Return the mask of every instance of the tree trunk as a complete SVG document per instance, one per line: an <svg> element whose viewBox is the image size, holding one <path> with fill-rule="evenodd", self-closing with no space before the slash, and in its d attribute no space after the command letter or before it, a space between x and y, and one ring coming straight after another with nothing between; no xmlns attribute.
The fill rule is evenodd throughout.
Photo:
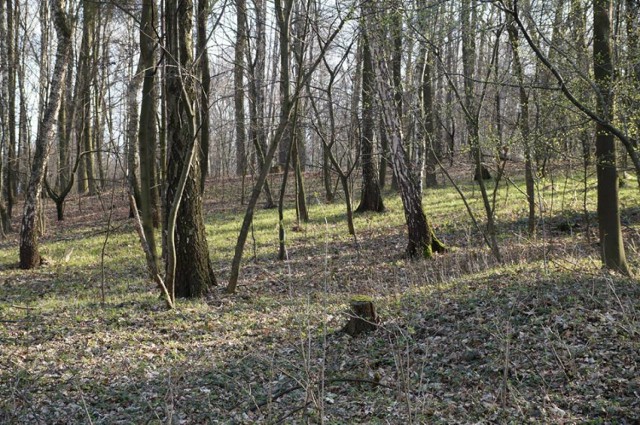
<svg viewBox="0 0 640 425"><path fill-rule="evenodd" d="M394 92L390 89L392 77L384 48L384 41L380 39L380 21L385 17L376 15L369 11L371 17L366 27L366 34L371 45L374 62L374 77L385 126L387 129L391 144L391 153L392 169L400 190L408 231L408 243L406 252L409 257L431 257L434 252L443 252L445 248L438 239L433 236L433 231L423 210L422 201L416 180L410 170L407 153L403 142L402 123L394 97ZM382 13L377 8L376 13Z"/></svg>
<svg viewBox="0 0 640 425"><path fill-rule="evenodd" d="M373 61L369 36L365 34L362 39L362 115L361 150L362 181L361 198L360 203L354 212L359 213L368 211L383 212L385 209L380 188L378 181L378 176L374 159L374 123L375 109L374 105L375 79L375 72L373 68Z"/></svg>
<svg viewBox="0 0 640 425"><path fill-rule="evenodd" d="M528 222L528 232L529 236L534 236L536 227L535 210L535 193L530 134L529 117L529 100L524 81L524 74L519 52L519 45L517 28L513 22L510 22L508 26L508 34L513 57L513 66L515 75L518 82L519 90L519 100L520 112L517 125L523 142L525 157L525 179L526 191L529 209Z"/></svg>
<svg viewBox="0 0 640 425"><path fill-rule="evenodd" d="M125 156L126 160L126 173L127 183L133 194L137 205L142 205L140 190L140 186L138 181L139 153L139 137L138 132L139 120L138 95L143 78L144 73L142 68L143 64L139 61L136 69L131 71L133 74L127 85L126 98L127 112L128 118L126 134ZM78 179L82 178L84 169L83 162L80 162L78 175ZM133 218L136 214L130 209L129 218ZM133 67L133 57L131 57L129 67L131 70ZM78 192L82 187L78 181ZM78 155L80 155L80 148L78 148ZM131 208L133 204L129 204Z"/></svg>
<svg viewBox="0 0 640 425"><path fill-rule="evenodd" d="M14 4L12 0L6 0L5 12L6 14L6 28L4 28L4 59L7 62L3 68L3 83L6 88L4 95L5 109L4 113L6 120L6 146L7 158L5 174L6 206L6 210L9 217L13 216L13 208L16 203L17 190L19 178L19 163L17 147L15 107L16 91L16 82L17 62L16 55L17 25L16 25Z"/></svg>
<svg viewBox="0 0 640 425"><path fill-rule="evenodd" d="M8 74L9 69L7 55L7 32L5 18L5 2L0 1L0 99L0 123L4 129L8 127L7 105L6 101L9 95L8 80ZM8 167L5 167L6 156L6 137L0 138L0 235L3 239L10 230L11 222L7 206L9 194L5 185L6 181L5 177Z"/></svg>
<svg viewBox="0 0 640 425"><path fill-rule="evenodd" d="M249 61L248 72L249 70L249 87L250 123L249 132L252 143L256 152L257 163L260 170L264 167L265 158L267 151L265 124L265 115L264 101L265 103L264 82L265 56L266 52L265 7L264 0L254 0L255 14L255 23L256 38L255 45L255 57L254 61ZM265 198L265 208L271 208L275 207L270 187L269 182L265 181L263 190Z"/></svg>
<svg viewBox="0 0 640 425"><path fill-rule="evenodd" d="M92 107L91 89L94 71L93 62L93 51L95 24L95 2L91 0L83 0L83 28L82 41L79 55L76 88L76 99L78 115L76 133L79 149L76 155L80 155L84 152L92 152L94 146L91 115ZM94 154L88 153L82 156L82 161L79 168L77 181L78 193L96 194Z"/></svg>
<svg viewBox="0 0 640 425"><path fill-rule="evenodd" d="M618 193L618 179L616 163L616 152L613 134L598 122L596 128L596 136L597 186L598 200L597 204L601 253L602 260L605 267L629 275L630 271L627 264L621 229ZM610 23L611 5L611 0L594 0L593 23L594 30L593 57L595 82L599 91L597 106L599 115L610 122L613 118L614 101L613 86L613 69L610 40L611 22Z"/></svg>
<svg viewBox="0 0 640 425"><path fill-rule="evenodd" d="M157 41L154 35L154 27L156 20L155 12L156 8L155 0L143 0L140 27L140 54L138 70L144 73L143 79L142 98L138 131L138 144L140 159L140 201L142 226L149 249L154 261L158 259L154 229L154 222L158 223L158 207L155 174L156 151L157 139L156 114L156 104L157 100L155 78L156 71L155 60L155 50Z"/></svg>
<svg viewBox="0 0 640 425"><path fill-rule="evenodd" d="M58 42L56 53L56 60L51 82L48 100L42 119L39 125L29 183L27 190L20 234L20 268L28 269L40 266L41 258L38 248L36 229L37 206L42 190L44 174L52 140L54 140L55 125L63 91L65 79L65 74L71 52L71 41L73 30L68 24L62 0L51 0L51 5Z"/></svg>
<svg viewBox="0 0 640 425"><path fill-rule="evenodd" d="M197 53L199 61L199 68L201 79L200 108L200 128L199 132L200 140L200 169L201 173L200 182L200 190L204 193L205 181L209 171L210 130L210 92L211 80L208 55L207 42L209 35L207 32L207 21L209 14L208 0L198 0L197 19Z"/></svg>
<svg viewBox="0 0 640 425"><path fill-rule="evenodd" d="M200 177L199 160L190 154L197 146L194 82L190 76L193 68L192 45L193 15L193 2L189 0L166 0L165 7L168 58L169 62L166 79L167 105L167 133L169 149L168 156L166 202L166 208L170 212L175 202L180 202L176 220L175 233L175 270L168 270L169 275L173 274L172 286L168 288L178 297L199 297L208 292L210 287L216 283L209 256L202 210L202 198L200 194ZM183 195L179 196L180 183L184 183ZM181 180L183 172L187 172L186 181Z"/></svg>
<svg viewBox="0 0 640 425"><path fill-rule="evenodd" d="M467 129L471 157L474 162L474 175L482 177L483 173L482 155L480 145L479 119L481 106L476 99L474 79L475 75L476 47L476 12L472 7L471 0L463 0L461 7L462 56L464 79L464 85ZM497 239L497 232L494 211L489 200L484 179L480 178L478 182L487 219L487 231L490 237L492 253L497 260L501 262L501 255Z"/></svg>
<svg viewBox="0 0 640 425"><path fill-rule="evenodd" d="M431 79L432 67L425 49L423 54L424 60L424 65L422 71L422 81L420 94L422 115L422 124L424 135L425 157L424 165L425 185L429 189L437 186L437 177L436 170L438 161L440 140L435 137L434 118L433 88Z"/></svg>
<svg viewBox="0 0 640 425"><path fill-rule="evenodd" d="M275 4L276 20L279 33L278 40L280 51L280 81L279 86L280 108L280 122L286 121L292 105L286 103L290 103L290 85L291 81L290 74L290 20L293 4L293 0L276 0ZM293 136L292 131L292 126L288 124L279 147L279 163L282 167L290 154L290 150Z"/></svg>
<svg viewBox="0 0 640 425"><path fill-rule="evenodd" d="M235 115L236 149L236 175L241 176L246 173L247 165L247 161L245 149L246 141L245 118L244 95L244 79L246 38L246 0L235 0L236 10L236 37L234 67L234 93Z"/></svg>

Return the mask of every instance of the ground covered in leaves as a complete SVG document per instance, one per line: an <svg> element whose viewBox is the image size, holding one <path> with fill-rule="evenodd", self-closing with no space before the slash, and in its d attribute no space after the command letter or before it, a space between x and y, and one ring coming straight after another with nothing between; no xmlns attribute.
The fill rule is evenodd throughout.
<svg viewBox="0 0 640 425"><path fill-rule="evenodd" d="M312 206L310 223L297 227L294 211L287 211L288 261L277 262L277 215L273 210L259 211L246 251L239 291L232 296L222 294L243 209L238 203L236 182L212 183L207 202L207 225L212 258L220 285L204 300L180 301L176 310L167 312L155 288L145 278L144 260L122 195L118 192L103 193L100 198L77 198L67 206L67 221L56 224L52 208L47 210L48 228L41 244L48 263L36 271L17 270L17 235L0 242L0 424L254 423L636 423L640 422L640 286L637 281L600 270L592 213L582 214L578 189L557 183L542 191L538 235L527 238L522 197L513 187L500 190L497 202L503 263L497 263L472 225L455 191L450 187L433 190L424 201L437 232L452 250L429 261L407 261L402 254L405 243L401 204L395 195L387 194L387 213L356 217L357 238L347 235L342 204ZM358 293L372 296L382 320L379 330L353 339L341 331L348 318L349 299ZM623 220L630 263L637 274L640 216L637 187L623 191ZM480 211L477 189L463 186L473 207Z"/></svg>

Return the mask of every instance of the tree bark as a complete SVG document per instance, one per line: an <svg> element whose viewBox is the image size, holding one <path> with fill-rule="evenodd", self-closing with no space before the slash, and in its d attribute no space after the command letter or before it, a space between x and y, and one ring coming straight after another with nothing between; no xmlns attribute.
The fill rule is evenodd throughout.
<svg viewBox="0 0 640 425"><path fill-rule="evenodd" d="M200 147L199 151L201 176L200 179L200 191L204 192L206 178L209 172L210 129L210 117L209 113L210 105L211 78L209 66L207 43L208 39L207 28L207 21L209 14L208 0L198 0L197 19L197 52L199 63L200 78L201 82L200 103L200 130L199 135Z"/></svg>
<svg viewBox="0 0 640 425"><path fill-rule="evenodd" d="M616 163L616 152L613 134L602 125L597 122L596 131L597 189L598 197L597 205L601 254L602 261L605 267L627 275L631 275L627 264L621 229L618 193L618 179ZM614 75L610 39L611 24L610 20L611 8L611 0L594 0L593 21L594 34L593 51L594 75L599 92L597 104L598 114L610 122L613 118L614 101L613 84Z"/></svg>
<svg viewBox="0 0 640 425"><path fill-rule="evenodd" d="M143 0L140 27L140 54L138 70L143 73L142 100L140 110L140 119L138 129L138 145L140 160L140 205L142 213L141 217L143 231L154 261L158 259L154 229L154 224L158 223L158 208L156 184L156 157L157 135L156 117L157 111L156 104L157 100L155 78L157 69L155 63L155 50L157 42L154 28L156 20L155 11L156 7L155 0Z"/></svg>
<svg viewBox="0 0 640 425"><path fill-rule="evenodd" d="M248 60L249 82L249 103L250 121L249 134L256 153L258 168L261 170L264 166L267 150L265 124L265 110L264 75L266 50L265 9L265 4L264 0L254 0L256 28L255 55L255 60ZM275 207L269 182L265 181L263 189L265 200L265 208L271 208Z"/></svg>
<svg viewBox="0 0 640 425"><path fill-rule="evenodd" d="M166 79L167 105L167 133L169 149L168 156L166 202L166 210L170 212L175 202L181 202L177 213L175 231L175 270L168 270L174 277L168 288L177 297L191 298L205 295L216 282L210 262L205 230L199 184L200 180L199 160L190 155L197 146L194 82L190 76L193 72L192 40L193 20L193 0L166 0L165 11L168 57L169 63ZM181 179L184 171L188 172L186 181ZM183 195L179 197L181 186L184 181Z"/></svg>
<svg viewBox="0 0 640 425"><path fill-rule="evenodd" d="M246 0L235 0L236 10L236 36L234 66L234 94L235 116L236 148L236 175L241 176L246 173L247 165L247 161L245 149L246 143L245 117L244 94L244 79L246 39Z"/></svg>
<svg viewBox="0 0 640 425"><path fill-rule="evenodd" d="M41 262L41 258L38 248L36 228L37 209L38 201L41 195L46 164L50 151L51 144L54 139L55 125L63 91L65 79L65 75L71 52L71 41L73 28L69 26L63 4L63 0L51 0L51 5L58 42L56 53L56 60L51 82L48 100L42 119L39 125L29 182L26 195L20 235L20 267L25 270L39 266Z"/></svg>
<svg viewBox="0 0 640 425"><path fill-rule="evenodd" d="M513 22L509 22L507 29L513 57L513 66L515 75L518 82L519 90L519 100L520 112L517 124L523 142L525 158L525 184L529 210L528 219L528 232L529 236L534 236L536 228L535 207L535 193L533 169L530 134L529 117L529 100L527 91L524 84L524 72L520 57L519 50L518 30Z"/></svg>
<svg viewBox="0 0 640 425"><path fill-rule="evenodd" d="M379 183L374 158L374 125L375 109L374 105L375 81L375 72L373 68L373 61L371 49L371 41L369 35L365 33L362 38L362 115L361 148L362 181L361 198L360 203L354 212L359 213L368 211L381 212L385 210Z"/></svg>
<svg viewBox="0 0 640 425"><path fill-rule="evenodd" d="M445 250L444 245L433 235L433 231L423 209L421 196L415 176L411 172L407 153L403 141L402 123L394 96L394 92L391 88L392 76L384 47L384 41L380 39L380 22L384 17L376 14L383 13L379 8L373 9L366 8L370 18L365 29L370 41L374 60L374 76L384 123L390 139L392 169L400 190L408 232L408 242L406 252L409 257L419 257L430 258L434 252L441 252Z"/></svg>
<svg viewBox="0 0 640 425"><path fill-rule="evenodd" d="M96 3L91 0L83 0L83 32L78 64L76 88L76 101L79 107L76 134L80 149L77 153L78 156L83 152L90 152L94 150L94 145L91 116L92 106L91 88L95 70L93 50L95 26ZM78 171L79 175L77 179L78 193L88 193L92 195L96 193L95 170L95 153L84 154Z"/></svg>

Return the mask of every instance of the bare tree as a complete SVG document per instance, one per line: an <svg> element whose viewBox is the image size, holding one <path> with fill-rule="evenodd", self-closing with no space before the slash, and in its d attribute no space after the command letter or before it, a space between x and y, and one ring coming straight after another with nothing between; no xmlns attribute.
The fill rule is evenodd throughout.
<svg viewBox="0 0 640 425"><path fill-rule="evenodd" d="M520 57L518 31L517 26L512 21L508 23L507 29L513 57L513 62L512 64L516 78L518 82L519 94L519 115L517 124L524 147L525 159L525 179L526 191L529 209L528 222L528 232L530 236L534 236L536 227L535 214L535 192L532 159L529 120L529 97L525 85L523 65Z"/></svg>
<svg viewBox="0 0 640 425"><path fill-rule="evenodd" d="M209 171L209 156L211 131L210 130L210 102L211 80L207 44L209 37L207 30L207 22L209 15L209 1L205 0L198 0L197 9L197 55L201 86L200 97L200 131L199 131L201 183L201 192L204 192L205 181Z"/></svg>
<svg viewBox="0 0 640 425"><path fill-rule="evenodd" d="M445 252L445 247L435 236L432 228L424 212L421 195L416 178L410 167L407 152L404 145L402 121L395 99L393 76L390 66L388 45L381 38L381 22L385 19L380 2L371 0L365 3L365 10L368 17L366 28L366 33L371 45L377 93L385 125L390 139L391 157L393 172L399 187L403 204L408 233L407 255L411 257L431 257L434 252Z"/></svg>
<svg viewBox="0 0 640 425"><path fill-rule="evenodd" d="M20 235L20 268L28 269L40 266L41 258L38 248L36 225L36 220L38 201L42 191L45 169L56 127L56 121L65 83L65 76L71 52L71 40L73 32L73 28L70 24L64 8L64 0L50 0L53 20L58 40L54 70L51 81L48 99L42 118L39 124L29 182L26 195Z"/></svg>

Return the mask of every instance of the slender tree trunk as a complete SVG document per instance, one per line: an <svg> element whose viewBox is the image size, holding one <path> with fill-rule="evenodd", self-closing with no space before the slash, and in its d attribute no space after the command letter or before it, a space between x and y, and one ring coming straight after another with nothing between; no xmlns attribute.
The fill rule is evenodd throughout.
<svg viewBox="0 0 640 425"><path fill-rule="evenodd" d="M432 67L425 48L423 55L424 59L424 66L422 70L422 81L420 94L422 115L422 124L425 140L422 142L425 147L425 157L424 166L425 184L427 188L432 188L437 186L437 178L436 171L440 149L440 141L436 136L434 125L434 110L432 76Z"/></svg>
<svg viewBox="0 0 640 425"><path fill-rule="evenodd" d="M245 116L244 95L245 48L247 43L246 36L246 0L235 0L236 10L236 37L234 67L234 94L235 116L236 148L236 175L241 176L245 174L247 169L247 161L245 148L246 144Z"/></svg>
<svg viewBox="0 0 640 425"><path fill-rule="evenodd" d="M157 101L155 75L157 70L155 62L155 49L157 43L155 29L156 18L155 13L156 7L155 0L143 0L140 27L140 54L138 70L143 73L142 101L140 111L140 120L138 128L138 144L140 159L140 201L142 226L149 249L154 261L158 259L154 229L158 219L158 208L156 184L156 172L155 168L156 156L157 134L156 118L157 110Z"/></svg>
<svg viewBox="0 0 640 425"><path fill-rule="evenodd" d="M16 132L16 118L15 114L16 100L16 76L18 61L16 56L17 44L17 28L14 4L13 0L6 0L6 50L7 66L5 76L7 79L6 107L7 125L6 131L8 135L6 144L8 153L7 158L7 168L5 185L7 193L7 210L9 217L13 217L13 208L17 201L17 191L20 172L20 164L18 156L18 152Z"/></svg>
<svg viewBox="0 0 640 425"><path fill-rule="evenodd" d="M627 264L621 229L618 192L618 179L616 163L616 153L614 136L599 122L596 126L596 152L598 187L598 200L597 204L601 253L603 264L608 268L629 275L630 271ZM613 80L614 76L610 41L611 21L611 0L594 0L593 21L594 34L593 51L594 74L596 84L599 90L597 109L600 116L604 117L609 121L613 120L614 99L613 88Z"/></svg>
<svg viewBox="0 0 640 425"><path fill-rule="evenodd" d="M55 131L57 115L61 102L65 80L65 74L71 52L71 42L73 30L69 25L64 9L63 0L51 0L51 6L54 24L58 40L54 71L52 77L48 99L42 119L39 125L29 183L27 190L20 234L20 268L28 269L40 266L41 258L38 248L36 222L38 201L41 195L46 165Z"/></svg>
<svg viewBox="0 0 640 425"><path fill-rule="evenodd" d="M359 213L367 211L381 212L385 210L381 192L378 180L378 176L374 159L374 125L375 109L374 105L375 81L375 72L373 68L373 61L371 49L371 41L368 35L364 34L362 41L362 115L361 148L362 181L361 198L360 203L354 212Z"/></svg>
<svg viewBox="0 0 640 425"><path fill-rule="evenodd" d="M480 136L478 119L480 114L480 107L476 99L474 80L475 76L476 44L475 38L476 16L475 8L472 12L472 2L468 0L463 0L461 7L462 24L462 56L464 79L465 105L467 112L467 128L471 157L474 162L475 175L480 177L478 182L487 218L487 229L491 242L491 249L494 257L501 262L501 255L498 243L494 212L488 197L485 183L482 177L482 155L480 147Z"/></svg>
<svg viewBox="0 0 640 425"><path fill-rule="evenodd" d="M535 193L533 167L531 148L529 117L529 97L524 82L524 72L520 58L519 49L518 30L514 23L510 22L508 26L508 34L513 57L513 67L519 88L519 102L520 112L517 125L523 142L525 158L525 181L528 204L529 208L528 221L528 232L529 236L534 236L536 228L535 207Z"/></svg>
<svg viewBox="0 0 640 425"><path fill-rule="evenodd" d="M207 27L207 21L209 14L208 0L198 0L197 21L197 40L198 46L197 51L201 81L200 106L200 129L199 133L200 137L200 167L201 173L200 184L201 192L204 192L206 178L209 172L210 131L210 104L211 78L209 66L207 43L208 38Z"/></svg>
<svg viewBox="0 0 640 425"><path fill-rule="evenodd" d="M139 141L138 129L139 121L138 96L144 73L142 63L139 59L137 68L133 71L133 57L131 57L129 66L133 74L127 85L126 98L128 120L127 124L126 135L125 155L126 161L126 176L128 185L131 189L137 205L142 205L140 190L140 186L138 181L139 151L138 145ZM79 166L78 179L82 179L85 162L81 161ZM129 215L130 218L136 217L134 211L130 210ZM78 181L78 191L82 186ZM80 149L78 149L78 155L80 155Z"/></svg>
<svg viewBox="0 0 640 425"><path fill-rule="evenodd" d="M9 89L8 84L8 72L7 35L5 5L5 1L0 1L0 124L3 130L0 140L0 236L4 238L5 234L10 232L11 228L11 221L7 205L9 200L9 190L6 186L6 174L9 168L5 166L8 156L8 138L4 129L8 127L8 101L7 103Z"/></svg>
<svg viewBox="0 0 640 425"><path fill-rule="evenodd" d="M393 75L389 68L384 41L380 39L381 29L380 21L385 18L374 13L381 13L381 8L369 9L372 5L367 2L367 14L371 16L366 25L366 35L369 40L373 61L373 71L382 114L390 138L391 156L393 172L399 187L403 204L408 233L408 243L406 252L409 257L431 257L434 252L441 252L445 250L444 245L434 236L433 231L423 209L421 196L416 179L412 173L409 164L408 155L403 142L402 122L397 105L394 91L390 89Z"/></svg>
<svg viewBox="0 0 640 425"><path fill-rule="evenodd" d="M93 138L91 114L92 108L91 90L93 77L93 51L95 24L95 18L96 4L91 0L83 0L83 26L82 41L79 55L76 88L76 100L78 113L76 135L79 149L77 155L93 150ZM96 194L94 156L90 154L84 154L78 171L77 188L79 193Z"/></svg>
<svg viewBox="0 0 640 425"><path fill-rule="evenodd" d="M265 124L265 96L264 79L266 40L265 19L265 0L254 0L256 41L255 42L255 57L254 61L249 60L249 85L250 125L249 132L256 154L257 161L259 170L263 168L267 151ZM265 208L271 208L275 207L269 182L265 181L263 190L265 199Z"/></svg>

